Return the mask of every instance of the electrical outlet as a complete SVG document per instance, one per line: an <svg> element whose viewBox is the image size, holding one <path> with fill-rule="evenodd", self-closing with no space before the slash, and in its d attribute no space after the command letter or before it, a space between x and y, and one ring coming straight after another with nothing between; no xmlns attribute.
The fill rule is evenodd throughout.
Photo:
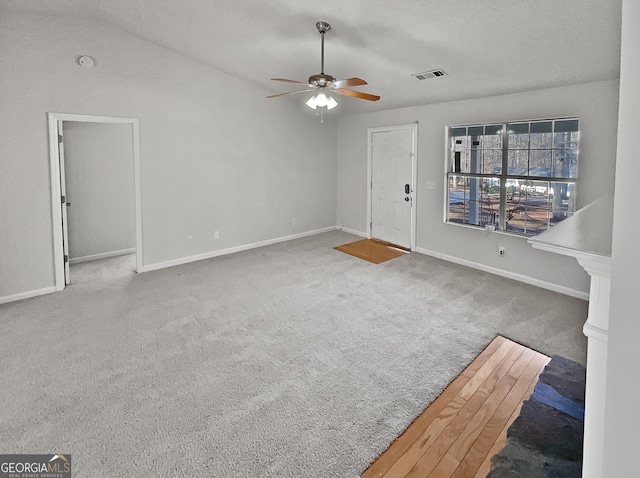
<svg viewBox="0 0 640 478"><path fill-rule="evenodd" d="M426 189L431 190L435 190L436 188L436 182L428 181L426 183Z"/></svg>
<svg viewBox="0 0 640 478"><path fill-rule="evenodd" d="M187 244L191 245L193 242L193 237L191 236L187 236Z"/></svg>
<svg viewBox="0 0 640 478"><path fill-rule="evenodd" d="M293 218L292 221L292 226L295 227L297 226L297 218Z"/></svg>
<svg viewBox="0 0 640 478"><path fill-rule="evenodd" d="M506 256L505 255L505 247L503 246L499 246L498 251L499 255L502 257Z"/></svg>
<svg viewBox="0 0 640 478"><path fill-rule="evenodd" d="M214 238L213 236L214 240L215 240L219 239L220 235L218 230L214 231Z"/></svg>

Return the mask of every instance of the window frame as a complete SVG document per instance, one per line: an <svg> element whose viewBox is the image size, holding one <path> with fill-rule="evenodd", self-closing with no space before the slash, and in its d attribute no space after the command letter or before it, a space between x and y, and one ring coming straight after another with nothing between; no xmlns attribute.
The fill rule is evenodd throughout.
<svg viewBox="0 0 640 478"><path fill-rule="evenodd" d="M551 200L550 190L552 184L572 184L571 199L575 205L579 174L581 129L580 118L576 116L547 118L460 124L449 125L445 127L445 138L446 146L445 151L444 200L444 223L481 230L488 228L503 233L525 238L533 237L548 230L556 224L551 219L550 214L553 210L549 205L547 209L547 223L545 230L529 232L525 229L521 232L507 228L507 223L512 218L507 219L507 189L509 181L532 182L547 182L547 198ZM451 196L450 181L452 177L460 177L479 180L488 179L497 179L499 183L499 197L498 220L486 223L479 219L480 225L468 222L450 220L451 204ZM486 136L486 126L492 127L500 126L501 148L487 148L486 150L501 150L501 168L499 174L482 172L482 167L477 167L481 172L469 172L455 171L454 149L452 143L452 130L458 128L466 128L466 135L459 137L471 138L469 128L483 128L483 137ZM531 151L549 151L551 156L548 176L509 173L509 151L527 150L527 158L531 157ZM575 151L575 165L576 171L573 176L558 176L552 175L554 168L553 162L557 151L568 151ZM531 124L551 122L551 145L546 148L531 148ZM509 148L509 125L528 124L528 143L527 148ZM559 132L577 132L577 145L573 148L557 148L555 142L555 135ZM577 130L556 131L556 124L560 121L577 121ZM565 219L575 214L575 209L567 211ZM526 173L530 172L530 165L528 161ZM478 150L486 151L483 145ZM468 148L464 151L471 151L475 148ZM482 204L479 211L482 215Z"/></svg>

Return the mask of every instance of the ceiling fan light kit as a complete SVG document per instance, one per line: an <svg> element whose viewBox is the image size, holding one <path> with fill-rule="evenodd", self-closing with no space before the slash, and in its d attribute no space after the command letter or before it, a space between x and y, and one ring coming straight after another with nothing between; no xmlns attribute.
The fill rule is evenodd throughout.
<svg viewBox="0 0 640 478"><path fill-rule="evenodd" d="M332 76L324 73L324 34L331 29L331 25L326 22L320 21L316 23L316 27L321 36L321 74L311 75L306 83L301 81L278 78L272 78L272 80L277 81L297 84L307 87L303 90L296 90L269 96L266 98L271 98L293 94L315 91L318 92L307 100L306 105L315 110L321 108L320 113L322 114L324 108L330 110L336 107L339 103L329 94L334 93L338 95L353 97L370 101L377 101L381 98L379 96L348 89L345 87L362 86L368 83L360 78L351 78L343 80L337 80Z"/></svg>
<svg viewBox="0 0 640 478"><path fill-rule="evenodd" d="M321 92L316 95L311 97L306 103L306 105L315 110L318 107L325 107L329 110L335 108L338 104L334 98L330 96L327 97L325 93Z"/></svg>

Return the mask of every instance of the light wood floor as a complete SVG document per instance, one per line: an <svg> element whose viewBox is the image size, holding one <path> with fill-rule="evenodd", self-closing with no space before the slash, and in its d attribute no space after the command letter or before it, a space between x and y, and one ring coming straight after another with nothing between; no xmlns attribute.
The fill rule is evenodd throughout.
<svg viewBox="0 0 640 478"><path fill-rule="evenodd" d="M441 478L455 477L484 478L490 470L490 458L505 445L507 429L519 414L523 401L529 398L542 370L551 358L498 336L443 392L375 462L362 474L362 478L436 477Z"/></svg>

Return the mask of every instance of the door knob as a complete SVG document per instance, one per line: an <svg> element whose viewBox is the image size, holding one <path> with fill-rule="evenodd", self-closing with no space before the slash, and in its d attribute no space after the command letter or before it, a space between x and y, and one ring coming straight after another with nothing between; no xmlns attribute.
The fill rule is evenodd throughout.
<svg viewBox="0 0 640 478"><path fill-rule="evenodd" d="M410 197L405 197L404 200L408 202L409 200L410 202Z"/></svg>

